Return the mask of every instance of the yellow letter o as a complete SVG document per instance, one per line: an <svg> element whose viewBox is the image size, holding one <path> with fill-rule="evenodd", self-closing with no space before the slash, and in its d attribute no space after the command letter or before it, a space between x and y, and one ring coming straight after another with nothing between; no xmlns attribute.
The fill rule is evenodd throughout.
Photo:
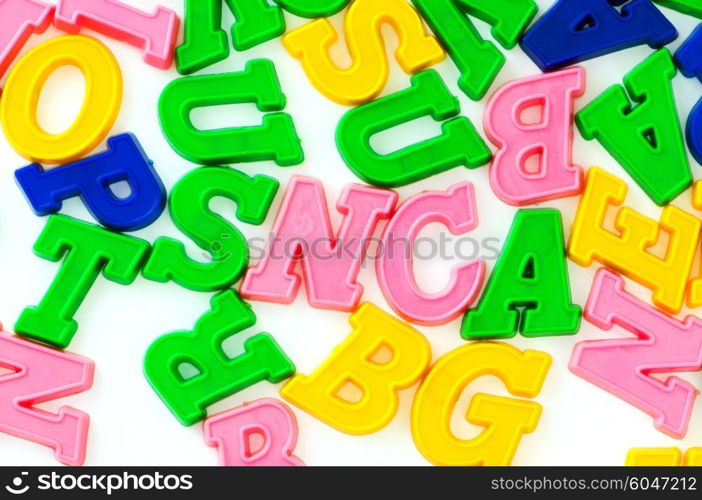
<svg viewBox="0 0 702 500"><path fill-rule="evenodd" d="M120 67L111 52L102 42L88 36L68 35L52 39L34 48L19 60L9 75L0 103L0 120L10 144L22 156L35 163L57 164L68 163L80 159L95 149L110 131L120 110L122 98L122 77ZM73 65L83 73L86 83L85 97L80 111L74 123L62 133L51 134L42 129L37 120L38 103L43 86L54 71L64 65Z"/></svg>

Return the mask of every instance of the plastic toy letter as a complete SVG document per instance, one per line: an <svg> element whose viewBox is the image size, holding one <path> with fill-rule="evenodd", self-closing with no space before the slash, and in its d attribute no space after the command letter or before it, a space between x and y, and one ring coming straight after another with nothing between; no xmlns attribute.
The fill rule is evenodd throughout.
<svg viewBox="0 0 702 500"><path fill-rule="evenodd" d="M228 288L238 281L247 266L249 254L247 242L243 234L225 218L211 210L210 203L216 197L226 198L237 204L235 217L245 223L258 225L264 221L279 186L278 180L262 175L250 177L237 170L226 167L217 168L203 167L189 172L178 181L171 191L169 200L171 217L178 228L211 256L206 263L189 258L183 243L172 238L158 237L143 271L144 278L160 282L173 281L186 288L197 291L213 291Z"/></svg>
<svg viewBox="0 0 702 500"><path fill-rule="evenodd" d="M69 35L53 38L33 48L19 60L10 72L0 102L0 118L7 140L20 155L32 162L42 164L62 164L79 160L92 151L108 134L115 122L122 103L122 76L119 64L108 48L101 42L93 38L77 35ZM84 102L75 120L68 129L58 134L49 134L38 124L39 97L45 83L56 70L64 66L74 66L81 71L86 81Z"/></svg>
<svg viewBox="0 0 702 500"><path fill-rule="evenodd" d="M166 191L150 160L133 134L122 134L109 139L107 151L74 163L45 171L39 164L33 164L15 171L15 177L35 213L41 216L61 211L62 201L79 195L93 217L103 225L116 231L134 231L148 226L160 216L166 204ZM130 195L120 199L111 191L110 186L121 181L127 181L130 187Z"/></svg>
<svg viewBox="0 0 702 500"><path fill-rule="evenodd" d="M539 394L551 364L551 357L545 352L529 350L523 352L512 346L501 343L474 343L456 349L439 359L419 387L413 403L411 418L412 433L415 444L424 457L435 465L450 466L505 466L510 465L522 436L535 430L541 415L541 405L536 402L478 393L472 399L466 415L468 422L486 429L474 439L461 439L455 436L451 429L451 420L458 399L469 384L480 377L490 375L497 377L503 382L510 393L518 397L533 398Z"/></svg>
<svg viewBox="0 0 702 500"><path fill-rule="evenodd" d="M351 0L275 0L275 2L287 11L297 16L307 18L330 17L343 9L348 5Z"/></svg>
<svg viewBox="0 0 702 500"><path fill-rule="evenodd" d="M629 451L626 460L626 466L649 467L693 466L702 466L702 447L689 448L684 456L680 448L673 447L667 448L634 448Z"/></svg>
<svg viewBox="0 0 702 500"><path fill-rule="evenodd" d="M537 210L520 210L516 214L506 243L477 307L467 312L462 327L462 335L465 340L511 338L519 332L526 337L569 335L576 334L580 326L581 308L572 303L565 256L561 216L557 210L541 209Z"/></svg>
<svg viewBox="0 0 702 500"><path fill-rule="evenodd" d="M291 410L283 403L274 399L261 399L210 417L204 423L205 442L209 446L218 448L219 464L223 466L300 466L306 465L299 458L293 455L298 433L296 418ZM254 452L251 449L251 437L256 434L263 438L263 443L259 450Z"/></svg>
<svg viewBox="0 0 702 500"><path fill-rule="evenodd" d="M160 69L168 69L172 64L175 45L177 41L180 21L176 13L172 10L159 5L154 13L146 13L117 0L58 0L56 8L54 23L58 28L70 33L78 33L83 26L115 39L128 43L144 50L144 62Z"/></svg>
<svg viewBox="0 0 702 500"><path fill-rule="evenodd" d="M184 43L176 49L176 63L178 72L184 75L192 73L227 58L230 52L226 34L221 27L222 19L222 7L225 3L236 19L231 28L232 44L237 51L243 51L277 37L285 32L285 23L283 14L279 7L270 5L266 0L185 0L185 18Z"/></svg>
<svg viewBox="0 0 702 500"><path fill-rule="evenodd" d="M330 57L329 50L339 38L335 30L327 19L318 19L288 33L283 38L283 44L291 56L300 60L311 83L326 97L342 105L359 105L373 100L381 93L388 80L389 70L382 30L384 24L390 24L397 33L400 42L395 56L403 70L409 75L430 67L444 59L445 53L435 38L427 33L420 16L406 0L354 0L345 15L345 29L347 43L352 62L347 69L340 70Z"/></svg>
<svg viewBox="0 0 702 500"><path fill-rule="evenodd" d="M676 39L678 35L677 30L657 8L648 0L634 0L627 3L623 0L558 0L534 25L521 40L521 47L542 71L551 71L573 64L636 46L646 44L653 48L660 48Z"/></svg>
<svg viewBox="0 0 702 500"><path fill-rule="evenodd" d="M702 19L702 0L652 0L656 3L668 8L673 9L682 13Z"/></svg>
<svg viewBox="0 0 702 500"><path fill-rule="evenodd" d="M282 166L296 165L302 162L304 157L292 119L288 114L280 112L264 114L262 125L204 130L197 129L191 121L190 114L195 108L231 104L254 103L260 112L281 111L287 102L281 90L273 62L266 59L255 59L247 62L245 70L241 72L196 76L176 79L165 87L159 101L159 117L163 133L174 150L188 161L204 165L219 165L231 163L271 160Z"/></svg>
<svg viewBox="0 0 702 500"><path fill-rule="evenodd" d="M2 77L21 50L29 38L33 33L43 33L51 25L54 6L39 0L2 0L0 4L0 77Z"/></svg>
<svg viewBox="0 0 702 500"><path fill-rule="evenodd" d="M450 93L438 73L433 70L427 70L411 77L411 87L350 110L340 120L336 135L337 148L348 167L363 181L378 187L401 187L461 165L471 169L486 164L492 155L468 118L459 115L460 107L458 99ZM394 127L428 115L441 124L442 135L416 143L385 155L378 154L371 146L370 141L373 136Z"/></svg>
<svg viewBox="0 0 702 500"><path fill-rule="evenodd" d="M674 60L676 65L687 78L696 78L702 81L702 55L699 50L702 50L702 26L698 26L683 43L674 54ZM702 0L699 3L702 7Z"/></svg>
<svg viewBox="0 0 702 500"><path fill-rule="evenodd" d="M687 290L688 294L686 303L689 308L695 308L702 305L702 277L702 271L698 271L698 276L693 276L689 281ZM697 210L702 210L702 181L696 181L692 193L692 206Z"/></svg>
<svg viewBox="0 0 702 500"><path fill-rule="evenodd" d="M233 394L264 380L277 383L295 374L295 367L270 335L262 332L244 341L244 353L231 358L223 351L222 343L228 338L255 325L256 319L251 307L240 299L233 290L229 290L215 295L211 300L211 309L200 318L192 331L175 332L162 336L152 343L145 356L144 369L147 378L153 389L182 424L189 426L207 417L207 407ZM181 371L184 365L196 368L197 373L186 378Z"/></svg>
<svg viewBox="0 0 702 500"><path fill-rule="evenodd" d="M386 227L382 244L384 251L376 264L378 280L384 295L397 313L408 321L426 325L444 324L458 317L475 299L480 290L485 272L485 262L480 258L456 266L453 270L449 282L442 292L425 294L418 286L414 276L414 263L412 257L415 241L422 229L432 223L443 223L453 235L465 234L478 226L478 218L473 184L467 182L454 185L446 191L427 191L414 196L403 204ZM406 243L406 248L394 247L397 241Z"/></svg>
<svg viewBox="0 0 702 500"><path fill-rule="evenodd" d="M442 42L460 73L458 85L467 96L474 100L482 99L504 64L506 58L493 43L482 39L480 35L468 16L473 16L493 26L490 34L507 50L515 47L522 33L537 13L538 8L535 0L510 0L506 1L484 0L412 0L413 3Z"/></svg>
<svg viewBox="0 0 702 500"><path fill-rule="evenodd" d="M616 85L609 88L576 115L576 123L583 137L588 140L597 139L656 204L662 206L670 202L691 185L692 179L672 88L671 81L677 73L669 52L664 49L655 52L624 77L624 86Z"/></svg>
<svg viewBox="0 0 702 500"><path fill-rule="evenodd" d="M676 52L674 57L675 63L686 78L696 78L702 83L702 25L699 25ZM689 114L686 127L686 137L689 149L698 163L702 162L702 99L700 99ZM702 9L702 0L700 0L700 9Z"/></svg>
<svg viewBox="0 0 702 500"><path fill-rule="evenodd" d="M75 466L83 465L85 459L89 419L88 414L70 407L60 407L56 414L35 407L35 405L84 392L91 388L93 382L94 364L91 360L77 355L49 348L19 338L4 331L0 335L0 366L12 372L0 374L0 431L53 448L56 459L63 464Z"/></svg>
<svg viewBox="0 0 702 500"><path fill-rule="evenodd" d="M702 320L690 315L682 322L666 315L624 291L624 280L616 274L604 269L597 272L584 314L588 321L604 330L609 330L615 325L619 325L635 335L636 339L599 340L581 342L575 346L569 367L572 372L637 407L653 417L655 427L660 431L680 440L686 434L693 406L698 390L690 383L674 376L662 381L650 375L675 372L693 372L702 370Z"/></svg>
<svg viewBox="0 0 702 500"><path fill-rule="evenodd" d="M582 188L582 169L572 164L572 154L574 100L582 95L585 89L585 70L578 67L559 72L520 79L508 83L502 87L491 97L484 115L484 126L488 138L499 148L490 167L490 181L494 192L503 202L513 205L526 205L579 194ZM542 113L538 124L523 122L523 113L531 107L538 107ZM528 171L527 166L529 159L538 159L538 169L534 172Z"/></svg>
<svg viewBox="0 0 702 500"><path fill-rule="evenodd" d="M62 215L54 215L49 217L43 231L34 245L34 252L44 259L55 262L65 257L55 278L38 306L24 309L15 325L16 334L61 348L67 348L78 328L78 324L73 317L101 272L106 279L124 285L132 283L138 274L142 262L149 248L148 242L137 238L113 233L96 226Z"/></svg>
<svg viewBox="0 0 702 500"><path fill-rule="evenodd" d="M247 299L290 304L296 297L301 281L300 277L294 272L296 262L301 262L309 302L313 307L346 311L353 311L363 295L363 288L356 280L366 253L368 243L379 220L389 219L397 200L397 195L394 191L376 189L355 184L347 186L342 193L337 204L337 210L345 216L336 237L332 231L328 209L322 185L318 180L310 177L292 177L273 228L268 250L261 261L247 272L241 287L242 296Z"/></svg>
<svg viewBox="0 0 702 500"><path fill-rule="evenodd" d="M412 386L425 374L431 360L431 350L428 342L422 334L407 324L391 316L370 303L365 303L349 318L354 331L332 352L328 359L310 376L297 375L284 385L280 392L282 397L320 420L342 432L355 435L371 434L384 428L395 416L399 407L398 391ZM360 397L344 392L349 386L361 393Z"/></svg>
<svg viewBox="0 0 702 500"><path fill-rule="evenodd" d="M664 207L659 223L627 207L619 209L614 224L618 233L613 233L604 227L608 209L623 204L627 193L627 183L594 166L587 172L586 189L581 198L572 227L568 251L570 259L584 267L589 266L596 260L649 288L653 291L652 303L670 313L677 314L681 309L700 233L701 223L699 219L671 205ZM658 242L662 230L669 234L669 243L663 259L647 250Z"/></svg>

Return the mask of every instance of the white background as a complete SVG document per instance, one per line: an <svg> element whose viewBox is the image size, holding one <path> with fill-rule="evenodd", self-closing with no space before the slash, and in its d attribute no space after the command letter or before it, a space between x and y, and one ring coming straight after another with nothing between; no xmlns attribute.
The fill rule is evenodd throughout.
<svg viewBox="0 0 702 500"><path fill-rule="evenodd" d="M126 288L99 277L76 316L80 327L69 349L96 361L95 387L85 393L42 405L51 411L68 404L91 414L87 465L215 465L217 451L204 445L200 424L187 428L180 425L148 385L142 371L143 354L152 341L166 332L190 328L208 308L211 295L139 278ZM678 442L655 430L651 417L567 371L572 346L578 341L629 335L619 328L605 333L584 321L577 336L510 340L516 347L543 350L553 355L553 364L539 397L544 411L536 431L524 437L514 459L514 465L623 465L628 449L639 446L702 446L702 408L697 404L686 438ZM294 121L305 151L305 163L284 169L271 162L242 164L236 167L249 174L263 173L280 179L281 189L265 223L258 228L235 222L249 236L265 236L271 227L290 175L310 175L323 180L331 208L345 185L357 180L338 155L334 141L335 126L347 108L327 100L311 86L297 61L288 56L278 38L241 54L233 51L227 60L202 70L201 74L242 70L247 60L263 57L273 59ZM24 307L37 304L54 278L59 265L37 258L31 249L46 220L34 215L14 182L13 171L27 164L1 137L0 148L3 169L0 173L0 317L9 331ZM345 436L295 408L300 430L296 454L310 465L415 465L427 463L413 445L408 418L416 386L401 393L400 411L389 426L372 436ZM179 76L175 70L161 71L143 63L140 50L92 32L85 32L106 42L121 63L124 80L124 103L111 136L129 131L137 135L168 189L195 166L174 153L160 132L156 105L163 86ZM245 339L263 330L272 333L302 373L310 373L349 332L348 314L312 309L302 292L291 306L254 302L258 325L226 341L227 351L233 356L240 352ZM499 202L489 187L487 166L472 171L461 167L398 190L402 201L424 189L440 190L469 179L476 187L480 226L470 235L476 238L496 237L503 243L516 209ZM80 107L84 82L79 71L66 67L56 72L41 95L40 121L48 130L59 131L68 126ZM575 105L583 107L653 51L645 45L586 62L587 92ZM630 188L627 204L656 219L660 212L598 143L581 140L576 131L574 162L586 168L596 164L626 180ZM0 433L0 465L56 465L51 449ZM195 112L196 123L202 127L231 126L260 123L260 115L251 103ZM427 117L376 138L373 145L387 152L439 133L439 125ZM481 430L463 421L471 397L477 391L509 396L499 380L487 376L469 386L455 410L453 429L459 436L472 437ZM458 72L449 58L435 67L461 102L462 114L470 118L482 134L482 113L487 100L472 103L457 87ZM440 327L418 327L431 342L434 360L465 343L459 336L460 319ZM490 91L515 78L538 74L538 69L518 47L507 54L507 62ZM454 261L417 262L416 271L427 292L443 289ZM682 124L702 93L702 84L678 74L673 83ZM277 397L279 387L263 382L211 406L210 415L262 397ZM568 262L574 302L584 306L596 267L585 269ZM367 265L358 279L365 287L364 299L390 310L377 285L373 265ZM151 242L163 234L182 239L166 211L155 224L134 234ZM663 8L681 34L668 48L675 50L695 27L697 20ZM544 204L561 209L567 239L577 202L577 197ZM392 58L390 80L383 95L407 88L409 80ZM182 14L181 0L132 0L126 2L150 11L158 2ZM63 213L93 221L78 199L65 202ZM33 36L22 52L63 33L52 27L44 35ZM212 205L234 222L234 204L216 199ZM333 51L339 64L349 63L342 38ZM673 203L700 216L691 208L689 189ZM383 30L390 53L397 47L397 38L390 27ZM650 292L629 281L626 288L650 301ZM285 13L289 29L307 21ZM442 226L431 225L421 235L437 237ZM700 372L680 375L701 387ZM489 37L489 26L474 20L483 36ZM694 178L702 177L700 167L690 158ZM191 255L202 257L202 251L187 241ZM332 17L337 30L342 26L343 13ZM224 26L228 27L234 19L225 9ZM341 218L332 207L332 220L337 228ZM542 13L552 1L538 0Z"/></svg>

